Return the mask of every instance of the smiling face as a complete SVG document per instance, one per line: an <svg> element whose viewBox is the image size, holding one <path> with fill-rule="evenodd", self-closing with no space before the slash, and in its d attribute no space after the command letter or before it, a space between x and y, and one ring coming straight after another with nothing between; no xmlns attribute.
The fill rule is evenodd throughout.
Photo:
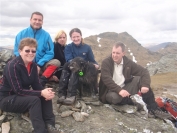
<svg viewBox="0 0 177 133"><path fill-rule="evenodd" d="M82 38L81 34L77 32L73 32L71 35L71 40L72 40L74 44L79 45L81 43L82 39Z"/></svg>
<svg viewBox="0 0 177 133"><path fill-rule="evenodd" d="M19 50L19 55L20 53L21 57L23 60L25 64L25 66L29 65L27 64L33 61L35 57L36 53L36 48L35 47L23 46L25 47L21 50Z"/></svg>
<svg viewBox="0 0 177 133"><path fill-rule="evenodd" d="M33 15L30 20L30 24L32 27L32 28L36 30L41 28L43 23L43 17L41 15L33 14Z"/></svg>
<svg viewBox="0 0 177 133"><path fill-rule="evenodd" d="M123 57L125 54L125 52L123 52L121 47L120 46L116 48L115 45L112 50L112 58L115 63L120 64L120 62L121 62Z"/></svg>

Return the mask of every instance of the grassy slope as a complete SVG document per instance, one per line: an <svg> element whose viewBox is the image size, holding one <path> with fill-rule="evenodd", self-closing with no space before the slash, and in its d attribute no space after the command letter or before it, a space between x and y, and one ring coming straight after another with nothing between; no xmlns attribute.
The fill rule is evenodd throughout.
<svg viewBox="0 0 177 133"><path fill-rule="evenodd" d="M173 100L177 102L177 72L173 72L169 73L157 74L153 76L151 76L151 86L155 95L155 97L158 97L159 96L171 98Z"/></svg>
<svg viewBox="0 0 177 133"><path fill-rule="evenodd" d="M160 88L164 86L172 85L177 84L177 72L169 72L171 73L167 73L157 74L153 76L151 76L151 84L152 88L156 89L154 88Z"/></svg>

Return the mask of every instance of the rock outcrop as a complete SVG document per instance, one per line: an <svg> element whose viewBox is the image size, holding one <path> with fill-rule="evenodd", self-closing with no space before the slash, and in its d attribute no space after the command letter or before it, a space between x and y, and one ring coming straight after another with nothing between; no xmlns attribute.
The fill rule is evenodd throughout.
<svg viewBox="0 0 177 133"><path fill-rule="evenodd" d="M177 54L165 54L167 55L162 56L160 60L156 62L154 62L148 66L147 65L147 69L148 69L151 76L156 74L159 73L175 72L177 72Z"/></svg>

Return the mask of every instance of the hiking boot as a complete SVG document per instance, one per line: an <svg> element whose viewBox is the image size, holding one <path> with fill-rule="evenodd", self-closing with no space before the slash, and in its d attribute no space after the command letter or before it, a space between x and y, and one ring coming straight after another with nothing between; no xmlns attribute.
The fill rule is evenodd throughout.
<svg viewBox="0 0 177 133"><path fill-rule="evenodd" d="M76 100L76 96L72 96L70 97L66 97L66 99L64 99L63 104L67 105L71 105L74 104L75 100Z"/></svg>
<svg viewBox="0 0 177 133"><path fill-rule="evenodd" d="M167 119L171 119L172 116L168 113L165 112L158 108L155 110L149 110L148 115L149 118L154 118Z"/></svg>
<svg viewBox="0 0 177 133"><path fill-rule="evenodd" d="M63 96L59 97L59 99L57 100L57 104L58 104L62 103L65 99L65 96Z"/></svg>
<svg viewBox="0 0 177 133"><path fill-rule="evenodd" d="M47 127L48 133L60 133L61 131L61 130L56 128L53 126L48 124Z"/></svg>
<svg viewBox="0 0 177 133"><path fill-rule="evenodd" d="M134 106L136 106L138 112L139 111L143 111L144 109L143 110L143 105L141 105L141 104L136 102L135 104L134 102Z"/></svg>

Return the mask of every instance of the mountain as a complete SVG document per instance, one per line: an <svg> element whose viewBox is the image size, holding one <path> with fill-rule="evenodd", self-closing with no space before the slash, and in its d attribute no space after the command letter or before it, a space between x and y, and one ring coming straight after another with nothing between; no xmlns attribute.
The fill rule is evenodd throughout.
<svg viewBox="0 0 177 133"><path fill-rule="evenodd" d="M130 35L126 32L119 33L111 32L105 32L98 35L94 35L84 38L84 42L90 45L91 46L97 62L100 64L101 64L102 60L111 54L112 47L115 42L119 41L123 42L126 46L126 56L132 59L132 61L134 57L137 62L137 63L143 66L145 66L149 63L151 63L160 59L162 55L162 54L157 52L153 52L145 48L139 43L138 43L136 39L135 39Z"/></svg>
<svg viewBox="0 0 177 133"><path fill-rule="evenodd" d="M0 50L5 49L12 50L13 48L13 46L11 45L7 45L9 46L0 46Z"/></svg>
<svg viewBox="0 0 177 133"><path fill-rule="evenodd" d="M163 48L162 48L156 52L158 52L162 54L162 55L171 54L177 54L177 43L175 42L173 42L168 44Z"/></svg>
<svg viewBox="0 0 177 133"><path fill-rule="evenodd" d="M168 45L172 43L173 42L167 42L163 43L154 45L146 46L144 47L148 49L151 51L156 52L164 48Z"/></svg>

